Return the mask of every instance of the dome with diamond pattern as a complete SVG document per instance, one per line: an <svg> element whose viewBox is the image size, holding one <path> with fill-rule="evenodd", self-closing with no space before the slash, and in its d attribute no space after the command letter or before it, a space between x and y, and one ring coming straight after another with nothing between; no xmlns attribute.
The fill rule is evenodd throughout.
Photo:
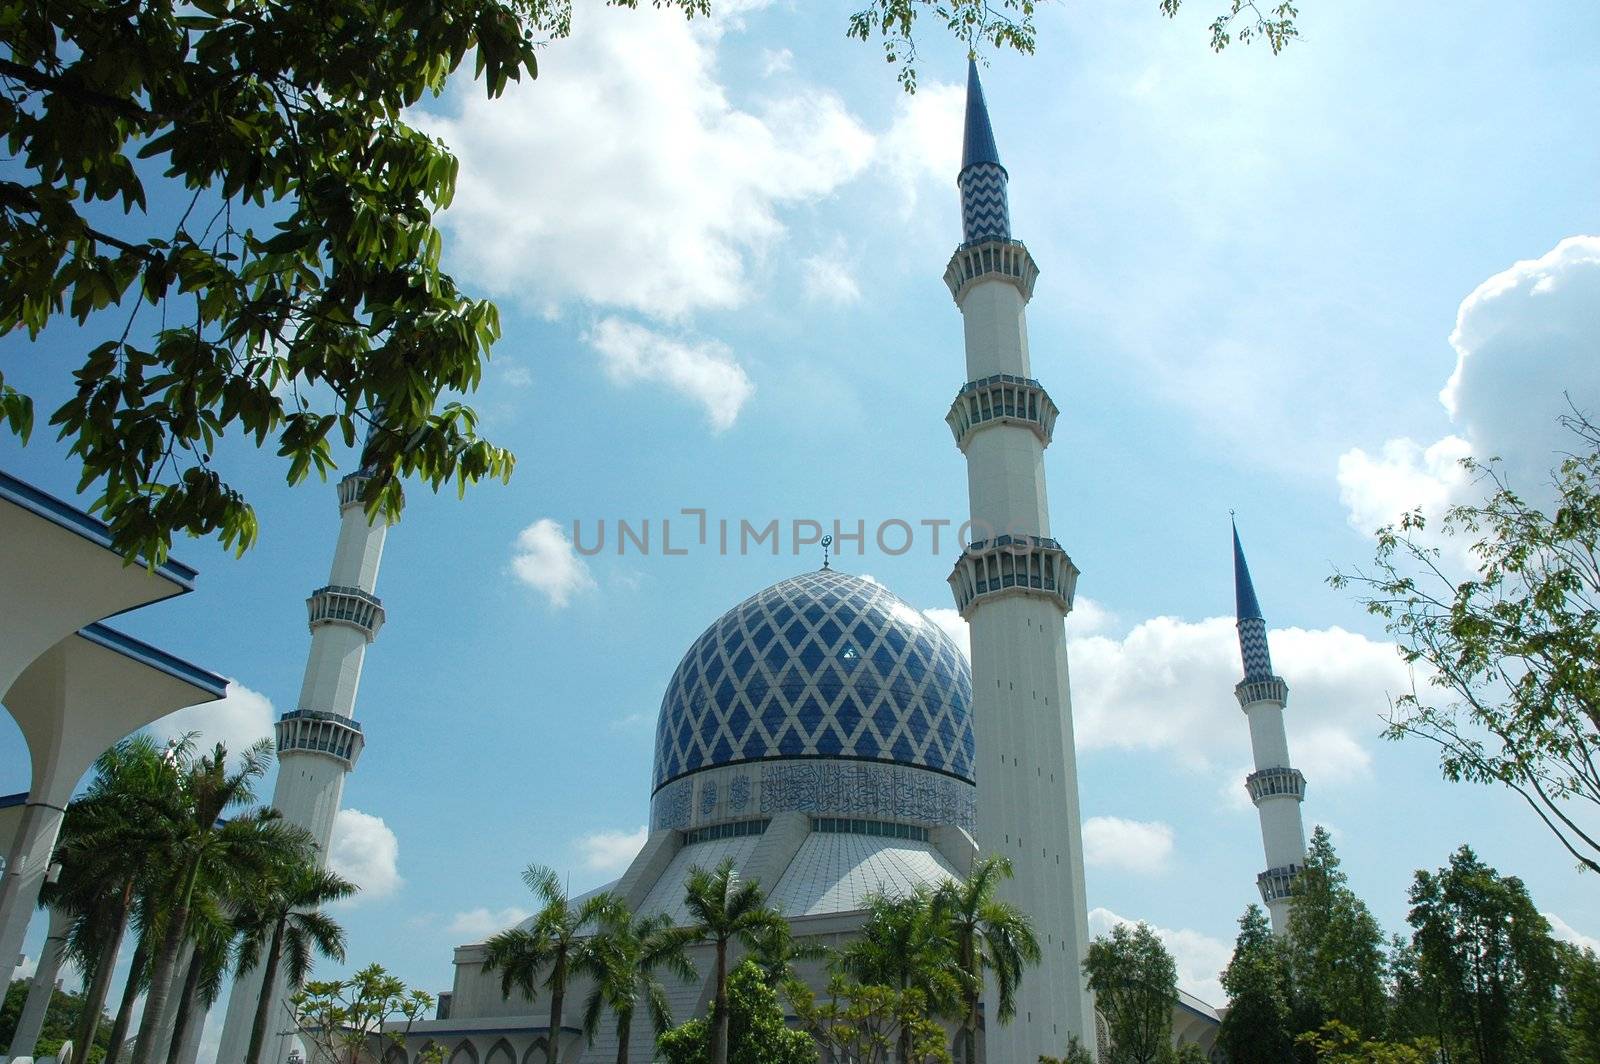
<svg viewBox="0 0 1600 1064"><path fill-rule="evenodd" d="M971 685L969 665L957 645L921 613L879 584L827 568L781 581L734 607L706 630L689 649L671 679L659 714L653 788L701 770L739 762L792 758L854 759L916 766L973 783L974 738L970 716Z"/></svg>

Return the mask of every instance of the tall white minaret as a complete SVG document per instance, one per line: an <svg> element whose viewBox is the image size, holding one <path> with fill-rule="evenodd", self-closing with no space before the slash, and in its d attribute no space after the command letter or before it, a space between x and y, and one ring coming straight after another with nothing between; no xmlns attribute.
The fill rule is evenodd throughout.
<svg viewBox="0 0 1600 1064"><path fill-rule="evenodd" d="M340 531L327 585L314 591L307 600L312 643L296 710L283 714L275 727L279 766L272 804L289 821L310 831L325 859L345 780L365 746L362 728L352 717L365 653L384 621L386 613L374 592L388 525L382 517L369 522L360 497L369 478L363 469L339 481ZM282 1036L290 1027L283 984L263 989L260 966L236 980L230 996L218 1058L219 1064L243 1063L257 1006L263 992L272 993L270 1020L262 1056L264 1064L280 1064L287 1059L292 1039Z"/></svg>
<svg viewBox="0 0 1600 1064"><path fill-rule="evenodd" d="M1287 683L1273 672L1264 621L1235 526L1233 534L1237 627L1245 675L1234 692L1248 720L1255 768L1245 783L1258 812L1267 866L1256 880L1276 935L1285 933L1295 879L1304 860L1305 842L1300 806L1305 794L1305 777L1290 764L1283 713L1288 697Z"/></svg>
<svg viewBox="0 0 1600 1064"><path fill-rule="evenodd" d="M1039 271L1024 244L1010 238L1006 170L1001 167L975 64L969 64L964 156L959 178L964 236L944 276L964 319L967 378L946 417L967 462L973 539L949 578L958 608L970 625L978 807L977 822L980 851L1009 857L1016 873L1002 893L1030 916L1043 952L1043 963L1025 974L1016 997L1016 1018L1002 1025L991 990L985 1036L988 1061L1019 1064L1062 1054L1070 1033L1092 1049L1096 1045L1093 1006L1080 969L1088 935L1080 814L1064 628L1079 571L1051 535L1042 455L1051 438L1058 409L1031 373L1024 313Z"/></svg>

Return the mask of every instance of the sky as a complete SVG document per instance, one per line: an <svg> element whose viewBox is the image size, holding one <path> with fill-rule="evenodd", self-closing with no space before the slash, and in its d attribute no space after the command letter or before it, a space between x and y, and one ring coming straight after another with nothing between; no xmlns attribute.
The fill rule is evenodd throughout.
<svg viewBox="0 0 1600 1064"><path fill-rule="evenodd" d="M1413 684L1382 629L1328 575L1372 560L1372 530L1406 510L1472 498L1459 457L1496 455L1534 495L1563 444L1554 420L1568 401L1600 408L1600 162L1590 102L1600 96L1600 9L1587 0L1397 5L1365 0L1304 0L1301 40L1277 57L1257 46L1208 51L1209 0L1167 22L1153 4L1041 4L1037 55L992 57L983 81L1010 188L1012 226L1043 269L1027 316L1034 370L1063 411L1046 457L1054 532L1083 572L1068 631L1092 929L1143 919L1162 931L1186 988L1210 1000L1264 858L1243 782L1251 752L1238 704L1229 513L1235 510L1289 701L1290 751L1309 781L1304 819L1330 829L1351 883L1390 933L1404 930L1407 885L1463 843L1525 884L1560 936L1600 946L1600 893L1510 792L1443 782L1429 748L1380 738L1388 702ZM388 540L378 586L389 620L368 655L357 708L368 745L348 783L331 857L364 891L341 909L352 965L380 962L415 986L449 989L452 948L514 923L532 906L518 873L531 860L555 866L582 890L617 876L644 839L656 710L679 656L719 614L766 585L821 563L810 525L867 535L841 544L836 566L877 579L964 639L945 581L955 550L931 531L966 518L966 470L942 418L963 378L961 322L941 275L960 234L956 188L965 56L931 26L919 49L920 91L905 96L876 48L844 40L848 4L738 2L707 21L578 4L572 36L542 53L539 78L490 103L464 82L414 115L462 159L456 199L442 218L447 269L500 304L506 329L474 401L488 436L518 453L516 476L457 497L417 487ZM117 620L128 631L232 679L229 698L156 725L246 743L295 702L308 645L303 596L325 582L338 520L333 483L286 487L278 460L238 444L221 452L261 516L261 543L240 560L204 541L179 542L173 554L201 571L195 593ZM0 341L0 371L50 411L98 325ZM0 438L0 467L67 498L77 483L64 446L42 427L28 447ZM26 787L20 735L0 719L0 794ZM739 529L776 520L780 544L739 551ZM651 532L649 551L617 536L617 520Z"/></svg>

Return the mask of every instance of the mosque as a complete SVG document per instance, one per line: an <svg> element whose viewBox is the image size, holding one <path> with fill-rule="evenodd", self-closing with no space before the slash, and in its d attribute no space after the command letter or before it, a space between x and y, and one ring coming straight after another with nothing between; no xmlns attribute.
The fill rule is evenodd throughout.
<svg viewBox="0 0 1600 1064"><path fill-rule="evenodd" d="M969 67L961 191L963 238L943 276L964 321L966 372L946 419L968 466L972 527L986 530L956 561L948 583L971 633L971 658L913 607L880 584L828 567L787 578L733 606L691 644L666 687L658 719L647 842L621 878L605 886L637 912L688 922L683 885L689 869L732 861L741 880L758 882L800 937L838 946L860 931L869 895L902 893L965 876L980 853L1006 855L1016 871L1002 895L1030 916L1044 955L1019 988L1014 1021L981 1029L976 1062L1026 1064L1064 1052L1070 1034L1102 1048L1104 1034L1079 969L1089 938L1064 620L1071 609L1078 570L1051 532L1043 460L1059 410L1030 368L1025 313L1039 271L1028 249L1011 235L1006 184L976 68ZM330 582L310 599L313 645L300 704L277 728L282 764L274 803L326 839L342 785L363 744L353 712L362 654L385 616L374 589L385 529L363 520L358 473L339 486L345 515ZM436 1045L450 1064L522 1064L542 1060L552 1037L564 1062L610 1062L617 1058L616 1035L606 1026L591 1046L577 1027L586 987L568 986L569 1023L551 1032L546 998L502 997L499 974L484 971L485 945L478 941L457 947L453 988L441 996L438 1018L416 1023L383 1064L405 1064ZM1282 723L1288 688L1272 671L1264 623L1235 532L1235 576L1244 679L1235 691L1247 718L1256 765L1246 784L1259 810L1268 865L1257 887L1280 929L1304 849L1300 812L1305 779L1291 767ZM1174 1010L1174 1037L1213 1054L1220 1014L1186 993ZM229 1009L223 1047L241 1046L260 986L242 979ZM712 989L702 981L667 985L677 1020L707 1012ZM642 1008L631 1036L632 1060L650 1062L654 1038ZM819 990L827 976L815 963L800 974ZM707 945L693 958L702 974L712 971ZM277 1061L287 1058L289 1038L278 1038Z"/></svg>

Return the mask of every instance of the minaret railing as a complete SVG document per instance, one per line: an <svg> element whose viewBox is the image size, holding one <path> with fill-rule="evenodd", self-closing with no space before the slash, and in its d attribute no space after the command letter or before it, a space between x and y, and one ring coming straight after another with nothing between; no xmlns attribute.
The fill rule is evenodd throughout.
<svg viewBox="0 0 1600 1064"><path fill-rule="evenodd" d="M1045 447L1050 444L1059 409L1037 380L1008 374L997 374L979 380L971 381L962 386L946 417L958 447L964 452L971 437L980 429L1001 424L1020 424L1032 429Z"/></svg>
<svg viewBox="0 0 1600 1064"><path fill-rule="evenodd" d="M347 475L338 482L337 489L340 508L341 512L353 506L362 505L362 496L368 483L372 479L369 475L362 472L356 472Z"/></svg>
<svg viewBox="0 0 1600 1064"><path fill-rule="evenodd" d="M279 755L299 751L324 754L340 762L348 769L353 767L364 747L364 737L360 724L352 719L335 713L302 709L284 714L276 724L275 735Z"/></svg>
<svg viewBox="0 0 1600 1064"><path fill-rule="evenodd" d="M339 624L354 628L364 633L369 642L373 640L384 622L385 612L379 599L365 590L355 587L331 585L316 590L307 600L310 627L313 631L321 625Z"/></svg>
<svg viewBox="0 0 1600 1064"><path fill-rule="evenodd" d="M1303 774L1297 769L1282 767L1273 767L1252 772L1246 779L1246 787L1254 803L1259 804L1263 801L1275 798L1292 798L1298 801L1304 801L1305 781Z"/></svg>
<svg viewBox="0 0 1600 1064"><path fill-rule="evenodd" d="M1279 676L1246 678L1238 683L1235 688L1236 697L1242 709L1247 709L1250 705L1260 702L1275 702L1281 707L1287 703L1288 689L1286 682Z"/></svg>
<svg viewBox="0 0 1600 1064"><path fill-rule="evenodd" d="M1030 300L1039 272L1037 265L1025 245L1020 241L1009 239L985 239L962 245L954 253L945 271L945 282L958 305L966 292L973 284L986 279L997 278L1009 281L1017 286L1025 302Z"/></svg>
<svg viewBox="0 0 1600 1064"><path fill-rule="evenodd" d="M1048 538L1005 534L988 541L974 541L958 560L948 579L960 613L967 619L982 601L1008 595L1039 595L1054 601L1064 613L1070 612L1079 571L1057 541Z"/></svg>
<svg viewBox="0 0 1600 1064"><path fill-rule="evenodd" d="M1257 875L1257 885L1264 903L1270 903L1276 900L1293 897L1297 892L1295 882L1301 869L1300 865L1290 864L1269 869Z"/></svg>

